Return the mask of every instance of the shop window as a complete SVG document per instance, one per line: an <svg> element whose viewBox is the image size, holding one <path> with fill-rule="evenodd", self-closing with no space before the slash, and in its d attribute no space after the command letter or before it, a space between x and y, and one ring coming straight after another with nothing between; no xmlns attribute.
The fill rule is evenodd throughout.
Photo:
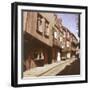
<svg viewBox="0 0 90 90"><path fill-rule="evenodd" d="M44 59L44 55L43 52L39 52L38 51L34 52L34 60L43 60Z"/></svg>

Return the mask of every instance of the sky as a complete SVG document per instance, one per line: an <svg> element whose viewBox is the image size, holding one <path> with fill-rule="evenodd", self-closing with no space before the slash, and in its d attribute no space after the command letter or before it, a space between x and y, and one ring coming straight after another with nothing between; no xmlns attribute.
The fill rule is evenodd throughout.
<svg viewBox="0 0 90 90"><path fill-rule="evenodd" d="M79 15L77 14L73 14L69 13L71 14L67 13L60 13L56 15L59 16L57 17L62 19L62 24L70 30L70 32L71 32L75 35L77 39L79 39L78 34L78 30L77 26L78 18Z"/></svg>

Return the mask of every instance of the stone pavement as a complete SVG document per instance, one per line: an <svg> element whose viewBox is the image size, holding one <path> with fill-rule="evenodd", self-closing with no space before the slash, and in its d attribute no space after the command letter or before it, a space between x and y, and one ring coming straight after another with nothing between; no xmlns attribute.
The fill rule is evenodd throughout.
<svg viewBox="0 0 90 90"><path fill-rule="evenodd" d="M60 71L64 70L64 68L68 65L69 65L75 61L75 58L71 58L73 59L67 59L67 60L54 63L45 65L42 67L36 67L26 71L23 73L24 77L34 77L47 76L54 76L60 72Z"/></svg>

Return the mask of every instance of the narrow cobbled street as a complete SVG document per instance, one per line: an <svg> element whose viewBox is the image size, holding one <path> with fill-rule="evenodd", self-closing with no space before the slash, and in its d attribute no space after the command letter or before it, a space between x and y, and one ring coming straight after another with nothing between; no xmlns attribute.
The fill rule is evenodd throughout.
<svg viewBox="0 0 90 90"><path fill-rule="evenodd" d="M44 67L38 67L28 70L25 72L24 73L24 77L33 77L46 76L56 76L60 75L58 76L63 75L75 75L80 74L80 61L75 58L70 58L72 59L67 59L67 60L55 63L43 66Z"/></svg>

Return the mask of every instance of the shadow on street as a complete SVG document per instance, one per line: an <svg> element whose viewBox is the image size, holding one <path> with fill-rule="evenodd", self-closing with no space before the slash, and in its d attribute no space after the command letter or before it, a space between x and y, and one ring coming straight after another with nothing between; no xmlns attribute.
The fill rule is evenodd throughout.
<svg viewBox="0 0 90 90"><path fill-rule="evenodd" d="M75 60L74 62L67 66L66 67L63 71L60 72L56 75L79 75L80 73L80 60Z"/></svg>

